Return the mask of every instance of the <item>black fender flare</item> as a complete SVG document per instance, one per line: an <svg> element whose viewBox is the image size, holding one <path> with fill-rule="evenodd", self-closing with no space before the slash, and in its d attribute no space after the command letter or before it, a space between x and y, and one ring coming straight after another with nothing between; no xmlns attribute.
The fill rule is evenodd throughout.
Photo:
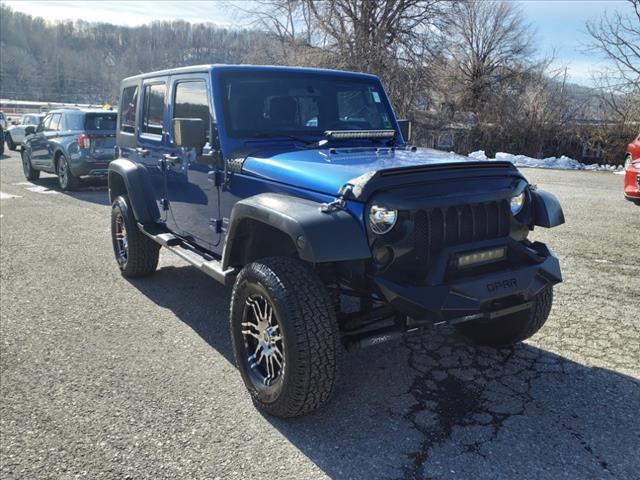
<svg viewBox="0 0 640 480"><path fill-rule="evenodd" d="M534 225L540 226L546 228L551 228L565 223L565 220L563 211L559 201L554 195L549 192L538 190L531 190L533 205Z"/></svg>
<svg viewBox="0 0 640 480"><path fill-rule="evenodd" d="M313 263L319 263L366 259L370 258L371 254L364 229L355 217L346 211L338 210L328 213L320 212L321 204L310 200L273 193L263 193L242 200L236 203L232 210L223 255L223 268L227 268L231 262L231 255L238 228L243 219L250 219L264 223L284 233L291 238L301 259Z"/></svg>
<svg viewBox="0 0 640 480"><path fill-rule="evenodd" d="M149 174L145 168L128 159L120 158L109 163L108 179L110 203L112 203L120 193L115 187L117 180L118 176L124 184L136 220L141 223L154 222L160 218L160 213L155 198Z"/></svg>

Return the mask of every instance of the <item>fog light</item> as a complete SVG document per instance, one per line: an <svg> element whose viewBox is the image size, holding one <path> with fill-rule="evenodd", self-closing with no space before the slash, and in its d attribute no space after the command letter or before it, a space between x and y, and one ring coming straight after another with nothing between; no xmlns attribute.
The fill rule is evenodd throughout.
<svg viewBox="0 0 640 480"><path fill-rule="evenodd" d="M393 252L391 248L387 246L376 246L373 251L373 257L376 263L381 266L384 266L391 262L393 258Z"/></svg>
<svg viewBox="0 0 640 480"><path fill-rule="evenodd" d="M457 264L459 268L463 268L480 265L497 261L502 260L506 258L506 247L501 247L499 248L460 255L457 258Z"/></svg>

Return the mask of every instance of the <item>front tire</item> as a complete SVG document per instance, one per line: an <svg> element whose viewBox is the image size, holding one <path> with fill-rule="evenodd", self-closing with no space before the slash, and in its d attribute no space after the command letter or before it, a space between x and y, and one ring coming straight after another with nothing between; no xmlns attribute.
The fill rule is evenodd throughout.
<svg viewBox="0 0 640 480"><path fill-rule="evenodd" d="M480 321L476 322L472 321L455 326L457 331L478 345L497 347L509 346L531 337L544 325L549 315L553 301L553 287L547 287L537 294L530 309L519 312L487 322Z"/></svg>
<svg viewBox="0 0 640 480"><path fill-rule="evenodd" d="M276 417L291 417L301 415L319 407L328 401L334 390L337 372L338 329L328 293L316 273L297 259L285 257L276 257L257 261L244 267L237 277L232 294L230 314L230 326L236 362L248 391L259 408Z"/></svg>
<svg viewBox="0 0 640 480"><path fill-rule="evenodd" d="M64 191L70 191L74 190L78 188L80 182L78 178L73 174L69 166L68 160L65 155L60 155L57 164L57 173L59 181L60 188Z"/></svg>
<svg viewBox="0 0 640 480"><path fill-rule="evenodd" d="M21 152L21 156L23 167L23 172L26 179L30 181L34 181L39 179L40 175L40 171L33 168L29 152L23 149Z"/></svg>
<svg viewBox="0 0 640 480"><path fill-rule="evenodd" d="M158 263L160 246L141 232L138 228L127 196L118 196L112 204L111 221L111 230L114 253L120 270L125 277L141 277L150 275L155 272Z"/></svg>

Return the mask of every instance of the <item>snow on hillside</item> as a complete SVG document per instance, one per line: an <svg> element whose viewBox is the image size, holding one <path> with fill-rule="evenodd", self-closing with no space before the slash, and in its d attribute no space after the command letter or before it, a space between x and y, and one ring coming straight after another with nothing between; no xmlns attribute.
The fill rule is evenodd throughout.
<svg viewBox="0 0 640 480"><path fill-rule="evenodd" d="M584 164L574 159L565 156L540 159L531 158L524 155L516 155L502 152L498 152L494 158L488 158L483 150L479 150L471 153L467 156L473 160L488 161L508 161L519 167L545 168L548 169L574 170L607 171L616 173L624 170L623 166L593 164L589 165Z"/></svg>

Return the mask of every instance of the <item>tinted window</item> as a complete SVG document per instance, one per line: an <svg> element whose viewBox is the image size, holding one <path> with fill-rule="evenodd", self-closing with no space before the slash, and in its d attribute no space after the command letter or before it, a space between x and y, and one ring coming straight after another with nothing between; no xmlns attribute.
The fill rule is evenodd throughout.
<svg viewBox="0 0 640 480"><path fill-rule="evenodd" d="M234 72L224 74L222 78L225 118L230 135L234 137L245 137L284 134L296 134L322 136L325 130L392 129L391 109L378 82L365 78L351 78L340 76L261 72L254 72L250 75Z"/></svg>
<svg viewBox="0 0 640 480"><path fill-rule="evenodd" d="M136 110L138 94L138 86L131 86L123 89L120 107L121 122L120 129L122 132L131 133L135 133L136 117Z"/></svg>
<svg viewBox="0 0 640 480"><path fill-rule="evenodd" d="M116 128L116 114L106 113L98 113L94 114L87 114L85 117L84 128L87 130L107 130L114 131Z"/></svg>
<svg viewBox="0 0 640 480"><path fill-rule="evenodd" d="M210 114L206 83L202 81L194 81L190 82L182 82L177 84L175 89L173 118L202 118L209 131L210 127Z"/></svg>
<svg viewBox="0 0 640 480"><path fill-rule="evenodd" d="M142 132L145 133L157 135L161 135L163 130L163 116L164 110L165 84L155 84L153 85L146 85L144 88L144 98L143 119Z"/></svg>

